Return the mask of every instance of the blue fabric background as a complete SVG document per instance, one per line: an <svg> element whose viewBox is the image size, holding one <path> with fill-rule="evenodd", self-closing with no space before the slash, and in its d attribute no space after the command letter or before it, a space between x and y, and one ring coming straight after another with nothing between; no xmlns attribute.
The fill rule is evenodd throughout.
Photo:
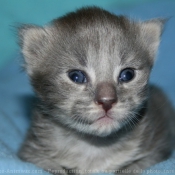
<svg viewBox="0 0 175 175"><path fill-rule="evenodd" d="M29 82L27 75L20 69L21 59L20 55L17 53L13 55L13 59L8 65L3 67L0 72L0 174L25 174L28 172L31 174L41 174L41 170L32 164L23 162L17 158L16 153L18 151L19 147L23 140L28 127L30 123L30 117L32 106L34 99L32 89ZM152 2L151 1L136 5L132 6L124 6L119 8L116 6L110 7L111 11L115 12L117 14L125 14L135 19L148 19L156 17L171 17L165 26L165 30L162 37L162 41L159 50L158 58L153 69L151 76L151 82L152 82L162 87L169 97L175 107L175 0L160 0ZM152 167L145 171L144 174L165 174L163 175L175 174L175 154L173 154L171 158ZM42 174L47 174L46 172L42 171ZM40 23L45 23L45 20ZM19 171L15 173L14 171ZM25 169L27 172L24 172ZM169 172L164 171L168 170Z"/></svg>

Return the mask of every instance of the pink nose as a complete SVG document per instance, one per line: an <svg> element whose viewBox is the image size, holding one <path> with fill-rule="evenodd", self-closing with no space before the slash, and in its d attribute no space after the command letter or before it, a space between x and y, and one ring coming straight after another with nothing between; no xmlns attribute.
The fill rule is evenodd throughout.
<svg viewBox="0 0 175 175"><path fill-rule="evenodd" d="M114 85L112 83L104 82L102 83L101 83L97 85L96 94L95 100L97 104L102 106L102 107L106 112L112 108L113 104L117 102L116 90Z"/></svg>
<svg viewBox="0 0 175 175"><path fill-rule="evenodd" d="M97 102L100 106L101 104L103 108L106 112L111 109L113 104L117 102L117 100L116 99L112 99L102 98L100 100L99 98Z"/></svg>

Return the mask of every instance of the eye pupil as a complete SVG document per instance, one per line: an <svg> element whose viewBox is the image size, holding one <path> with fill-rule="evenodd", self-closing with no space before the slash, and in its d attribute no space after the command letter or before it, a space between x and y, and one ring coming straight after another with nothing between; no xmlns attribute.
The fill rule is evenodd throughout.
<svg viewBox="0 0 175 175"><path fill-rule="evenodd" d="M76 82L80 79L79 78L78 74L74 73L71 78L74 82Z"/></svg>
<svg viewBox="0 0 175 175"><path fill-rule="evenodd" d="M129 68L122 70L119 77L119 80L123 82L128 82L132 80L134 76L134 70Z"/></svg>
<svg viewBox="0 0 175 175"><path fill-rule="evenodd" d="M86 77L82 71L78 70L74 70L70 72L69 73L69 77L72 81L76 83L80 83L81 84L86 82Z"/></svg>

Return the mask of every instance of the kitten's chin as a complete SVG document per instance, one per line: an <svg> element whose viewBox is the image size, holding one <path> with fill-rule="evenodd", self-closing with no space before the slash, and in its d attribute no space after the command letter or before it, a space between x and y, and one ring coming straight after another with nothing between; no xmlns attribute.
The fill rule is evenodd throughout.
<svg viewBox="0 0 175 175"><path fill-rule="evenodd" d="M105 137L109 135L120 128L120 126L118 122L116 124L116 120L115 122L114 119L108 116L105 116L101 117L94 122L89 128L92 132L92 134L97 135L95 136Z"/></svg>

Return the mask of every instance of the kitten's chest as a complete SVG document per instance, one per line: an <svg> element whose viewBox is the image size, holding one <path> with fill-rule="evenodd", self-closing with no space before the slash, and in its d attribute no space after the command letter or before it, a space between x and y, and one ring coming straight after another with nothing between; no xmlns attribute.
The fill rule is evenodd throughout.
<svg viewBox="0 0 175 175"><path fill-rule="evenodd" d="M72 169L78 171L80 171L80 174L86 174L86 171L92 171L92 173L97 171L99 172L105 170L111 171L114 170L118 169L122 166L127 164L129 162L134 161L132 160L136 158L136 155L138 151L138 142L136 141L132 141L116 143L112 145L103 147L104 146L95 146L80 140L72 139L69 140L68 137L66 140L62 140L61 145L60 147L60 144L57 145L58 155L57 157L60 165L67 168L68 169Z"/></svg>

